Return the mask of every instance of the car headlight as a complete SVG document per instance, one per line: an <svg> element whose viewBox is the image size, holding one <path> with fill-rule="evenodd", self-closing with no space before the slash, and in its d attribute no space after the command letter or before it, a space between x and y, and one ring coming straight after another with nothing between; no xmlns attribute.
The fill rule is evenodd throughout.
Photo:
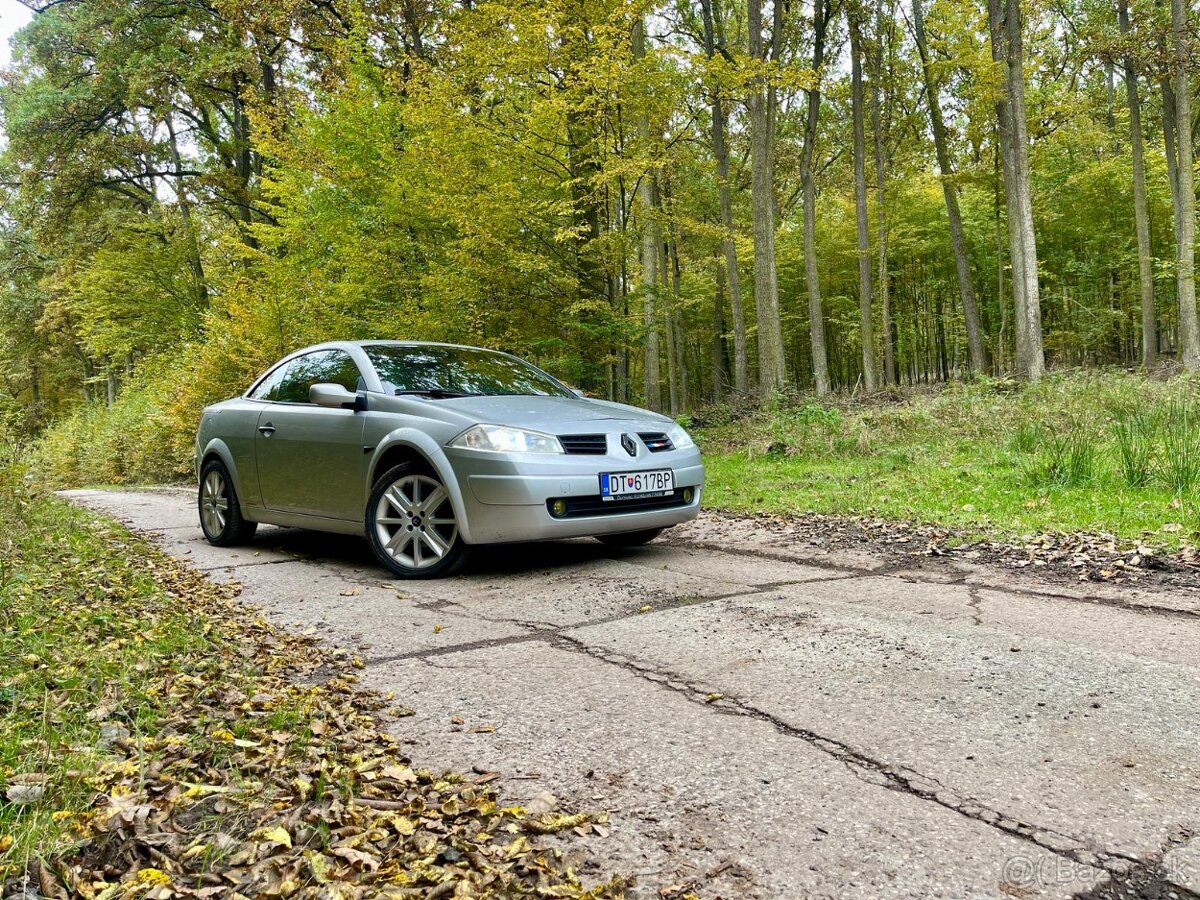
<svg viewBox="0 0 1200 900"><path fill-rule="evenodd" d="M491 425L476 425L466 430L451 442L450 446L460 448L501 452L549 453L560 454L564 452L558 438L543 433L510 427Z"/></svg>
<svg viewBox="0 0 1200 900"><path fill-rule="evenodd" d="M675 449L687 449L695 446L694 442L688 433L680 425L675 425L668 431L668 435Z"/></svg>

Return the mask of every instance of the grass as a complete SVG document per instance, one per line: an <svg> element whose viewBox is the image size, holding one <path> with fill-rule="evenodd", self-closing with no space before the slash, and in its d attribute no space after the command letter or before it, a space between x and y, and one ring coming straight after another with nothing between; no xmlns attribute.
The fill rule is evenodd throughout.
<svg viewBox="0 0 1200 900"><path fill-rule="evenodd" d="M1033 387L985 380L932 392L890 396L868 402L778 403L772 411L742 414L719 407L696 416L696 432L708 465L707 505L741 512L804 513L875 516L891 520L940 524L980 535L1014 538L1038 532L1102 532L1170 548L1200 536L1200 383L1183 379L1162 382L1127 373L1058 374Z"/></svg>
<svg viewBox="0 0 1200 900"><path fill-rule="evenodd" d="M9 468L0 473L0 531L6 538L0 550L0 876L25 866L35 854L52 855L71 841L72 815L87 806L94 791L89 780L103 760L101 730L125 729L134 742L154 730L163 711L161 699L146 693L153 682L144 674L160 662L202 651L208 642L193 618L145 570L112 553L117 526L87 516L65 504L25 493L17 470ZM23 782L26 799L39 795L36 802L3 802L10 787Z"/></svg>

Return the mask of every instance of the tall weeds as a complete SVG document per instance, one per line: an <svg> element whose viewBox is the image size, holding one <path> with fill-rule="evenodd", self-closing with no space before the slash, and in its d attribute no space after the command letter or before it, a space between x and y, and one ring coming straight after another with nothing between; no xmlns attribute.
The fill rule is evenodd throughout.
<svg viewBox="0 0 1200 900"><path fill-rule="evenodd" d="M1181 497L1190 497L1200 484L1200 409L1190 399L1170 402L1163 411L1161 431L1162 437L1162 459L1160 467L1162 477L1168 487Z"/></svg>
<svg viewBox="0 0 1200 900"><path fill-rule="evenodd" d="M1120 473L1127 486L1140 489L1150 484L1154 475L1154 453L1159 430L1159 417L1153 410L1131 409L1118 410L1115 416L1113 426Z"/></svg>

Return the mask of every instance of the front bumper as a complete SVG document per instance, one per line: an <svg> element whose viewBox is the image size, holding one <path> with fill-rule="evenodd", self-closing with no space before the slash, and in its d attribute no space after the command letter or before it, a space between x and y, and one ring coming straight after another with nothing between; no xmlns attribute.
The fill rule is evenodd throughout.
<svg viewBox="0 0 1200 900"><path fill-rule="evenodd" d="M465 520L461 529L467 543L478 544L530 541L599 535L670 527L693 519L698 515L705 471L696 448L621 458L610 455L521 455L450 449L446 454L462 492ZM599 502L599 473L670 468L673 472L678 499L669 505L621 505L622 501ZM558 519L551 515L547 503L555 499L566 499L572 508L587 511ZM683 489L690 489L691 500L682 503Z"/></svg>

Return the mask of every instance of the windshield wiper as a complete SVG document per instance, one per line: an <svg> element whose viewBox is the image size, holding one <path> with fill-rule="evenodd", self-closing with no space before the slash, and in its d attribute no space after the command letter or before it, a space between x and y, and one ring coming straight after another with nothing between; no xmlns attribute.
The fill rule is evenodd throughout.
<svg viewBox="0 0 1200 900"><path fill-rule="evenodd" d="M436 388L431 388L427 389L415 389L407 390L397 389L393 392L395 396L427 396L433 399L451 399L478 395L465 392Z"/></svg>

